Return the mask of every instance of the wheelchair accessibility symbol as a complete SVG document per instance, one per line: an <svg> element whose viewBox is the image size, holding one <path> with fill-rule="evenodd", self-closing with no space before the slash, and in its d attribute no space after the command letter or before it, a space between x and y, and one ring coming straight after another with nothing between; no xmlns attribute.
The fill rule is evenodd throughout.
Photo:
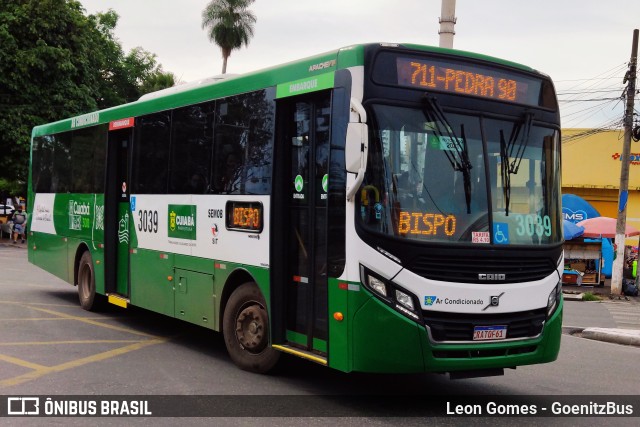
<svg viewBox="0 0 640 427"><path fill-rule="evenodd" d="M493 223L493 238L495 244L509 244L509 231L507 223Z"/></svg>

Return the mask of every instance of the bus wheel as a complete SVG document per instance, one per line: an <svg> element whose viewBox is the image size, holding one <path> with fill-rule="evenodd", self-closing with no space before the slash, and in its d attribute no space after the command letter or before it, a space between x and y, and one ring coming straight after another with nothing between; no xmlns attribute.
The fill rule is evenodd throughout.
<svg viewBox="0 0 640 427"><path fill-rule="evenodd" d="M237 366L244 370L257 373L265 373L275 366L281 354L269 345L269 320L264 299L256 283L248 282L237 288L231 295L224 311L223 324L223 333L226 346L231 358Z"/></svg>
<svg viewBox="0 0 640 427"><path fill-rule="evenodd" d="M94 267L90 253L87 251L83 253L78 266L77 278L78 294L81 307L88 311L95 311L98 307L98 302L96 294L95 280Z"/></svg>

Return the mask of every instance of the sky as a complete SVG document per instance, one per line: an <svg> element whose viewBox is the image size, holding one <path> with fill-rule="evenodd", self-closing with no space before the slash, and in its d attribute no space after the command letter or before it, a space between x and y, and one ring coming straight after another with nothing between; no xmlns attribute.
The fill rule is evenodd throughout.
<svg viewBox="0 0 640 427"><path fill-rule="evenodd" d="M457 0L454 48L493 56L521 63L548 74L554 80L560 103L563 128L620 128L625 104L620 98L625 87L623 80L631 54L633 30L640 27L640 0ZM257 17L254 36L247 47L231 52L227 72L239 74L265 68L353 44L374 42L413 43L437 46L441 0L256 0L251 9ZM139 46L157 55L157 60L165 71L174 73L180 82L190 82L222 73L222 56L219 48L208 40L207 33L202 28L202 12L209 0L79 0L89 14L113 9L121 17L114 33L126 51ZM636 96L636 112L640 112L640 97Z"/></svg>

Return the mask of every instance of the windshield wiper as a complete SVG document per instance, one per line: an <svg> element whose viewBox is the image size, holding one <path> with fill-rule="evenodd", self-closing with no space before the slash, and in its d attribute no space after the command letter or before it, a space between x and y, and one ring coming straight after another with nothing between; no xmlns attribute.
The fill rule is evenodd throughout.
<svg viewBox="0 0 640 427"><path fill-rule="evenodd" d="M505 217L509 214L511 184L510 183L510 175L517 174L523 158L529 139L533 114L529 113L525 113L522 120L514 125L508 143L505 139L503 129L500 130L500 148L501 174L503 186L503 193L505 201ZM516 143L519 139L519 144Z"/></svg>
<svg viewBox="0 0 640 427"><path fill-rule="evenodd" d="M470 172L472 165L469 156L468 146L463 124L460 125L460 137L457 136L452 126L448 121L444 112L435 97L425 93L423 100L428 108L423 109L424 114L429 121L435 124L434 131L438 137L444 137L448 138L454 151L443 150L453 169L462 173L464 186L467 214L471 213L470 205L471 197L471 177Z"/></svg>

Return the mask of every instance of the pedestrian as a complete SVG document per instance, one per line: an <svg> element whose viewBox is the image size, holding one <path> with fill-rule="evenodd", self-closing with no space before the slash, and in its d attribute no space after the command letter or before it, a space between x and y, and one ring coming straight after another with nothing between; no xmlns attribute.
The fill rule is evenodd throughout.
<svg viewBox="0 0 640 427"><path fill-rule="evenodd" d="M16 244L18 236L22 237L21 238L21 243L25 243L25 239L26 235L25 230L27 223L27 213L22 211L22 206L18 206L12 215L11 219L13 222L13 243Z"/></svg>

